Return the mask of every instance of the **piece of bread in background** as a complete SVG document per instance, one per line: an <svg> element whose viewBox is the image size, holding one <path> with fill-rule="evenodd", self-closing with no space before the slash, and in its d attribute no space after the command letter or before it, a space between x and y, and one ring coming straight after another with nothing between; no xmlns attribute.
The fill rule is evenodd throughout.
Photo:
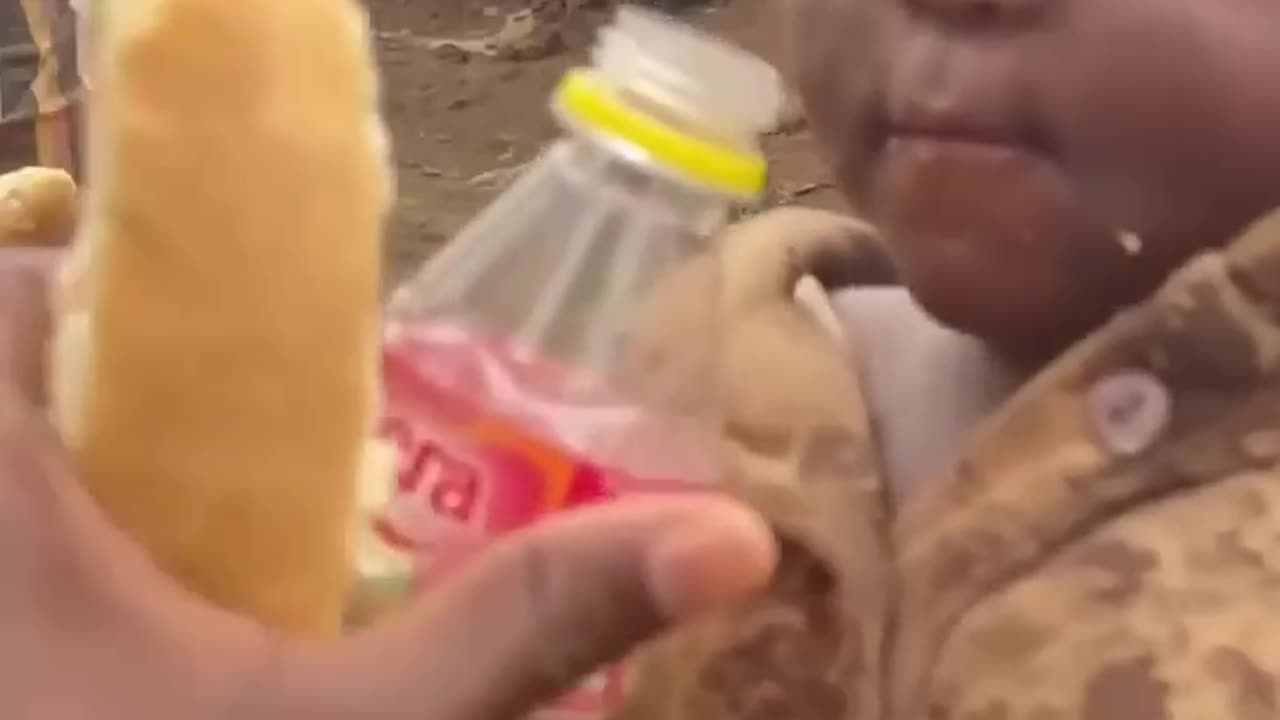
<svg viewBox="0 0 1280 720"><path fill-rule="evenodd" d="M66 245L74 232L76 217L77 188L73 178L63 170L39 167L29 167L0 175L0 247L44 247Z"/></svg>
<svg viewBox="0 0 1280 720"><path fill-rule="evenodd" d="M393 190L385 130L377 113L377 83L365 12L354 0L133 0L95 5L95 86L89 104L90 191L82 233L59 290L52 376L55 414L92 494L116 523L138 540L164 570L207 599L290 633L319 636L338 632L351 576L350 544L356 520L356 487L377 400L381 237Z"/></svg>

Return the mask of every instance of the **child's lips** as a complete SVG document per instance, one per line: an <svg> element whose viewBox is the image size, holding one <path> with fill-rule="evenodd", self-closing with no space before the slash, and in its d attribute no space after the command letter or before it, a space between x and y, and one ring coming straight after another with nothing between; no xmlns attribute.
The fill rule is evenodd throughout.
<svg viewBox="0 0 1280 720"><path fill-rule="evenodd" d="M888 141L877 159L870 185L869 214L882 229L917 299L938 316L974 331L1025 325L1021 321L1054 311L1063 292L1061 278L1074 272L1064 251L1075 248L1078 238L1093 243L1085 233L1085 222L1067 180L1049 156L1020 145L978 140L897 135Z"/></svg>
<svg viewBox="0 0 1280 720"><path fill-rule="evenodd" d="M1056 205L1063 200L1064 187L1061 178L1045 156L1026 145L1004 140L994 136L919 134L895 134L887 140L877 160L873 175L873 200L878 214L901 217L899 211L908 211L919 222L930 223L930 218L944 223L983 224L1002 219L1007 222L1017 216L1024 222L1037 205Z"/></svg>
<svg viewBox="0 0 1280 720"><path fill-rule="evenodd" d="M878 158L871 181L871 212L900 250L929 252L936 258L967 258L966 262L1032 262L1046 250L1044 243L1063 229L1079 225L1078 209L1062 175L1047 156L1023 145L992 140L918 135L895 135L888 140Z"/></svg>
<svg viewBox="0 0 1280 720"><path fill-rule="evenodd" d="M920 130L897 128L890 131L885 138L881 148L882 162L947 163L976 162L990 162L994 159L1007 159L1013 156L1043 155L1026 140L1014 134L995 129L957 127L953 129L937 130Z"/></svg>

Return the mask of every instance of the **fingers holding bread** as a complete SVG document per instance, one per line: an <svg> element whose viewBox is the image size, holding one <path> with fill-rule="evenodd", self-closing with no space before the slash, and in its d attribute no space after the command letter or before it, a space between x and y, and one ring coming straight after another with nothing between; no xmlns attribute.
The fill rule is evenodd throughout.
<svg viewBox="0 0 1280 720"><path fill-rule="evenodd" d="M77 187L72 177L64 170L42 167L27 167L0 175L0 265L8 277L23 277L40 282L39 308L42 315L47 309L47 292L61 256L60 249L69 243L74 234L77 220ZM39 350L40 373L27 373L40 378L41 388L31 388L45 398L44 380L46 337L41 336L36 344L10 344L18 348Z"/></svg>

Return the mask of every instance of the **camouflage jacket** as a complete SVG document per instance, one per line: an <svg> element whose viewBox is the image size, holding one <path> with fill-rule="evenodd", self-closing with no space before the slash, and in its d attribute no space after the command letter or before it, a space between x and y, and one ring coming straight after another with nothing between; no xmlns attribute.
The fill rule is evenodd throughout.
<svg viewBox="0 0 1280 720"><path fill-rule="evenodd" d="M770 590L746 606L676 633L640 654L622 719L633 720L1258 720L1280 718L1280 631L1270 631L1280 603L1280 238L1280 214L1262 222L1227 249L1193 259L1146 303L1119 316L1040 374L974 433L948 471L894 508L883 490L873 435L858 382L814 323L792 310L772 279L772 303L737 301L733 252L727 265L728 337L723 341L731 488L770 517L784 543L781 570ZM809 251L794 248L772 260L795 266Z"/></svg>
<svg viewBox="0 0 1280 720"><path fill-rule="evenodd" d="M0 172L35 164L75 171L79 165L78 102L82 87L80 77L75 15L68 0L3 0L0 4Z"/></svg>

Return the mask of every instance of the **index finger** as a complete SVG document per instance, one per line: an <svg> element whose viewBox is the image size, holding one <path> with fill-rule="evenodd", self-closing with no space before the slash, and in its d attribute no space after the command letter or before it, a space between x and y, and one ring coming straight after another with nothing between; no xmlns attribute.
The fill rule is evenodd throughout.
<svg viewBox="0 0 1280 720"><path fill-rule="evenodd" d="M20 247L0 248L0 273L10 269L34 272L47 279L51 278L60 263L63 256L63 251L53 248Z"/></svg>
<svg viewBox="0 0 1280 720"><path fill-rule="evenodd" d="M50 325L48 290L52 273L57 263L58 255L55 251L32 249L0 249L0 402L7 403L16 398L38 407L44 406L46 354Z"/></svg>

